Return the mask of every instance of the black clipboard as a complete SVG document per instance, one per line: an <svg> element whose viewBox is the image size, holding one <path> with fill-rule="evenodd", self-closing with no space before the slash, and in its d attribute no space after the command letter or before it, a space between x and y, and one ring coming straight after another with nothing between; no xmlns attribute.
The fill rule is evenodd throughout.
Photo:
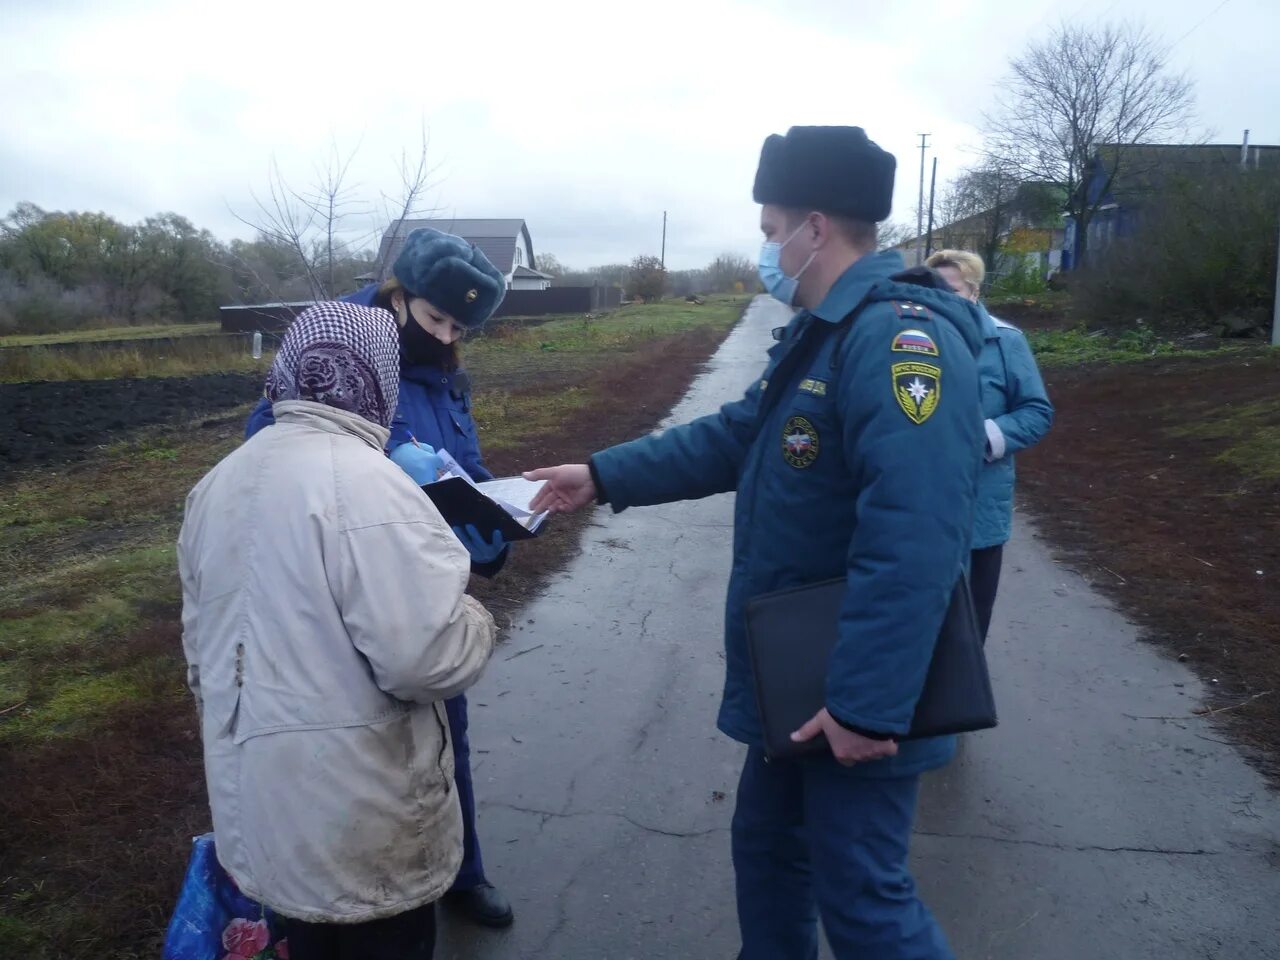
<svg viewBox="0 0 1280 960"><path fill-rule="evenodd" d="M772 759L786 759L830 751L824 735L797 745L789 737L825 706L828 662L837 640L839 617L847 586L845 577L820 583L773 592L750 600L747 610L747 635L766 753ZM997 725L996 706L967 577L961 577L954 588L908 735L894 738L903 741L988 729Z"/></svg>
<svg viewBox="0 0 1280 960"><path fill-rule="evenodd" d="M511 542L536 538L543 527L549 514L545 513L533 516L528 526L509 514L500 504L463 478L454 476L422 486L449 526L474 525L485 540L491 540L495 531L501 534L505 541Z"/></svg>

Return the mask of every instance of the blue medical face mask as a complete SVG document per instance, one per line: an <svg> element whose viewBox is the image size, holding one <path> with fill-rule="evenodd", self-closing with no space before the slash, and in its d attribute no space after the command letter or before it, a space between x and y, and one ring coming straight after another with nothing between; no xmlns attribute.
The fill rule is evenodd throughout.
<svg viewBox="0 0 1280 960"><path fill-rule="evenodd" d="M803 230L807 224L803 223L794 231L781 243L767 241L762 244L758 265L758 273L767 291L776 299L789 306L793 305L800 278L816 256L815 250L794 276L788 276L780 266L781 251Z"/></svg>

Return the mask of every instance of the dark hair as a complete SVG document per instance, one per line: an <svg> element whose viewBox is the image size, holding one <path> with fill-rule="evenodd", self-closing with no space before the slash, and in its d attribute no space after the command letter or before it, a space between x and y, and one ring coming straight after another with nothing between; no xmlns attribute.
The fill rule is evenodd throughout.
<svg viewBox="0 0 1280 960"><path fill-rule="evenodd" d="M862 251L874 251L877 245L878 232L876 223L857 219L843 215L819 210L829 220L851 245ZM799 225L813 210L789 207L784 209L788 226L793 228Z"/></svg>
<svg viewBox="0 0 1280 960"><path fill-rule="evenodd" d="M399 290L405 293L406 299L410 296L398 279L392 276L380 285L374 295L373 305L395 313L392 303L392 295Z"/></svg>

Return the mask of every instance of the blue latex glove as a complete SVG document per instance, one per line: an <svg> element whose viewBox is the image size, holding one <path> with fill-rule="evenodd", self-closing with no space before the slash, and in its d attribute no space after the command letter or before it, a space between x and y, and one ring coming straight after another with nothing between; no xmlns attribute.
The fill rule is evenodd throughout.
<svg viewBox="0 0 1280 960"><path fill-rule="evenodd" d="M486 564L494 562L501 556L507 545L503 537L499 531L493 531L492 541L486 541L474 524L452 527L454 533L470 553L473 561L478 564Z"/></svg>
<svg viewBox="0 0 1280 960"><path fill-rule="evenodd" d="M405 471L420 486L435 482L440 471L444 469L444 463L431 446L411 441L394 448L390 454L390 459Z"/></svg>

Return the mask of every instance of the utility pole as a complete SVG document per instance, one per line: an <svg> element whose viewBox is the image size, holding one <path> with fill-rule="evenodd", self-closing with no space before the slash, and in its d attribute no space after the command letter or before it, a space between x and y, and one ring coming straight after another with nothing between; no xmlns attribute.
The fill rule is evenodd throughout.
<svg viewBox="0 0 1280 960"><path fill-rule="evenodd" d="M1280 347L1280 240L1278 240L1276 282L1274 291L1273 320L1271 343L1273 347Z"/></svg>
<svg viewBox="0 0 1280 960"><path fill-rule="evenodd" d="M923 260L920 251L920 239L924 232L924 186L925 154L927 143L928 133L919 134L921 140L920 149L921 154L917 216L916 266L920 265Z"/></svg>
<svg viewBox="0 0 1280 960"><path fill-rule="evenodd" d="M663 211L663 216L662 241L660 263L663 270L665 273L665 250L667 226L667 212Z"/></svg>
<svg viewBox="0 0 1280 960"><path fill-rule="evenodd" d="M934 204L936 183L937 159L935 155L932 162L932 170L930 186L928 213L928 222L926 239L925 254L926 259L932 252L932 240L934 220Z"/></svg>

